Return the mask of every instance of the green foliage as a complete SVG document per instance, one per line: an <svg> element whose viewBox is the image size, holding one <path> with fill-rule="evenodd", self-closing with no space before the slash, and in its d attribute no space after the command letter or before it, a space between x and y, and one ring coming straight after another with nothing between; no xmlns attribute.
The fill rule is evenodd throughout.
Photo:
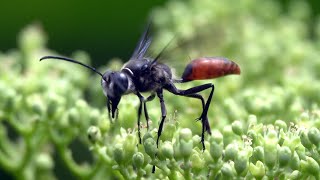
<svg viewBox="0 0 320 180"><path fill-rule="evenodd" d="M147 103L151 119L149 132L144 123L142 129L143 143L139 144L136 127L138 98L131 95L123 97L119 106L119 119L113 123L109 122L99 78L79 66L50 60L39 63L38 59L42 56L55 53L45 48L46 38L38 26L28 26L19 37L19 49L0 54L0 148L0 163L3 169L18 179L53 179L60 175L53 172L57 162L54 158L55 153L64 163L60 170L68 173L74 177L86 179L145 179L149 178L188 179L227 178L250 179L319 179L320 148L319 71L319 25L315 25L313 38L308 38L309 7L303 1L291 1L287 13L282 12L276 1L257 1L253 0L233 1L191 0L187 1L170 1L165 7L154 10L154 20L158 31L153 48L156 51L169 41L173 33L177 32L179 41L192 42L175 50L176 62L187 63L186 52L192 57L216 55L233 59L241 66L242 76L232 76L214 80L216 88L209 115L209 119L212 127L212 135L206 135L205 144L207 148L203 151L200 141L201 123L194 120L201 114L201 105L198 101L165 93L168 115L160 141L160 147L156 147L157 128L160 117L159 101ZM85 52L76 52L71 57L90 65L90 59ZM90 149L90 153L83 155L76 155L78 148L73 148L73 144L82 144L80 151ZM203 82L199 81L178 86L183 89ZM109 66L120 67L119 61L115 60ZM155 174L151 173L154 165L156 169ZM100 71L107 69L103 67Z"/></svg>

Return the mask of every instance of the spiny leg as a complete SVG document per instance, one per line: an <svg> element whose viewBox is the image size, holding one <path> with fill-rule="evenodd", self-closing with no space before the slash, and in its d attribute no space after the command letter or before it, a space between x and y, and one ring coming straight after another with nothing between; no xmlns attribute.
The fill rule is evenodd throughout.
<svg viewBox="0 0 320 180"><path fill-rule="evenodd" d="M197 119L201 120L202 124L202 128L201 141L203 148L203 150L205 150L204 137L204 132L207 131L210 135L211 133L211 131L209 123L207 116L208 110L210 105L214 90L214 86L212 83L208 83L208 84L201 85L187 89L188 90L180 90L176 88L174 84L170 84L164 87L168 90L168 91L173 93L174 94L189 97L200 99L202 103L202 106L203 110L201 116ZM211 90L210 94L206 103L204 105L204 100L202 96L198 94L197 93L210 88L211 88Z"/></svg>

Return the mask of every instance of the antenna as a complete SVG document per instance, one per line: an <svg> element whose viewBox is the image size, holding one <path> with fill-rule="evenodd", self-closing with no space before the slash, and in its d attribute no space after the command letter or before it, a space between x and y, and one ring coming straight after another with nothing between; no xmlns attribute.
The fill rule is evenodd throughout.
<svg viewBox="0 0 320 180"><path fill-rule="evenodd" d="M104 79L103 74L101 73L97 70L96 69L96 68L90 66L82 63L78 61L74 60L70 58L65 57L53 56L45 56L41 58L40 57L40 61L48 59L55 59L62 60L78 64L92 70L93 71L98 74Z"/></svg>

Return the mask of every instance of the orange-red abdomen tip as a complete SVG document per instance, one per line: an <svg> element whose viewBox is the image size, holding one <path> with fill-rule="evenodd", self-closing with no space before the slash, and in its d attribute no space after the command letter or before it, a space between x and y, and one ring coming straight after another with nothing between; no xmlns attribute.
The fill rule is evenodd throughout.
<svg viewBox="0 0 320 180"><path fill-rule="evenodd" d="M217 57L202 57L204 58L199 58L192 61L187 65L182 76L183 81L199 80L210 79L228 75L231 74L240 74L240 67L234 62L225 58Z"/></svg>

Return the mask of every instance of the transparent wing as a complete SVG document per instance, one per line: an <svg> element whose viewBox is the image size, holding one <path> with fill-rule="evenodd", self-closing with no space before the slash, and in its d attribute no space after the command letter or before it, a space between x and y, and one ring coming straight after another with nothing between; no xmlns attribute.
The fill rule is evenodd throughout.
<svg viewBox="0 0 320 180"><path fill-rule="evenodd" d="M151 22L150 20L144 32L140 38L136 47L130 59L131 60L137 60L142 59L145 55L151 43L152 39L152 37L150 35Z"/></svg>

